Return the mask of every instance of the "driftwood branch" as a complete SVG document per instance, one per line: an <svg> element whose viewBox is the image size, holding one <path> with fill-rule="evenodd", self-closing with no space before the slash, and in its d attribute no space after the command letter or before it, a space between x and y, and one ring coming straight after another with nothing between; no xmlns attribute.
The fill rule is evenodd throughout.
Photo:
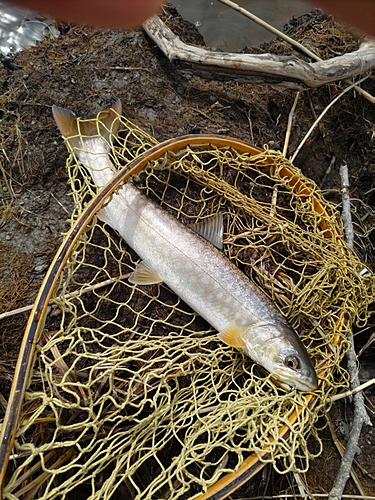
<svg viewBox="0 0 375 500"><path fill-rule="evenodd" d="M302 91L340 80L351 78L375 69L375 42L366 42L356 51L324 61L306 62L294 56L279 56L271 54L244 54L212 51L204 48L186 44L166 26L159 17L155 16L144 22L143 27L146 32L171 62L182 72L186 74L195 74L207 78L234 78L248 80L254 83L267 83Z"/></svg>

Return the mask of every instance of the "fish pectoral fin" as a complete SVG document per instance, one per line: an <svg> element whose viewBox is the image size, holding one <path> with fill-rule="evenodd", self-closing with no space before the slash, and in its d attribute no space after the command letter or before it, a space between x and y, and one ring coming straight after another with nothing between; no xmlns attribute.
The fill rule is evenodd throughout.
<svg viewBox="0 0 375 500"><path fill-rule="evenodd" d="M241 330L235 322L229 324L223 331L218 334L219 338L226 344L233 347L240 349L245 349L246 345L241 335Z"/></svg>
<svg viewBox="0 0 375 500"><path fill-rule="evenodd" d="M198 223L189 225L189 227L197 233L216 247L221 250L223 249L223 235L224 231L223 216L221 212L218 213L210 217L203 220Z"/></svg>
<svg viewBox="0 0 375 500"><path fill-rule="evenodd" d="M145 261L141 261L137 266L132 274L130 275L129 280L130 283L141 285L147 285L160 283L163 281L160 277Z"/></svg>

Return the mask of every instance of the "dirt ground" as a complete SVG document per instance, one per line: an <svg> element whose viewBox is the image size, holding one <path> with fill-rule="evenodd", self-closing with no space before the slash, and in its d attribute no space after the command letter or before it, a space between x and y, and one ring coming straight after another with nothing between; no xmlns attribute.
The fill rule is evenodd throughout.
<svg viewBox="0 0 375 500"><path fill-rule="evenodd" d="M210 81L183 76L167 60L141 30L123 31L104 30L66 24L58 26L62 34L55 40L48 40L5 61L0 69L2 91L0 98L0 314L32 303L47 269L67 229L72 206L65 169L67 151L52 117L52 104L69 108L82 117L110 107L116 99L121 99L125 115L160 141L183 134L212 133L233 136L260 147L268 143L272 149L282 149L289 114L295 95L294 91L231 81ZM339 167L344 161L349 167L355 233L355 250L370 269L374 258L374 120L375 116L373 104L349 91L325 116L297 158L295 164L319 185L329 201L338 206L341 202ZM286 31L297 39L314 43L321 57L325 58L357 49L359 41L348 31L317 10L288 24ZM20 344L28 315L23 313L0 320L0 367L1 379L0 414L4 412ZM297 106L289 151L294 151L315 119L346 86L343 82L303 93ZM322 431L325 446L322 456L314 462L305 479L311 492L328 493L339 466L340 459L329 430ZM237 498L297 491L293 476L278 476L268 467L260 475L232 496ZM359 466L355 467L365 495L375 495L375 472L372 454L375 438L375 428L364 428L359 446L363 452L357 457ZM202 45L203 41L193 26L174 15L169 26L187 42ZM330 413L334 426L343 430L351 421L352 409L349 403L337 402ZM360 357L361 382L374 377L373 360L375 343L371 343ZM356 334L357 348L363 347L373 334L371 321L368 328ZM284 54L292 50L276 40L261 49ZM374 422L374 394L369 387L365 394L369 412ZM362 85L370 94L375 95L375 80L370 78ZM345 492L351 495L360 493L350 481ZM338 436L344 444L345 431Z"/></svg>

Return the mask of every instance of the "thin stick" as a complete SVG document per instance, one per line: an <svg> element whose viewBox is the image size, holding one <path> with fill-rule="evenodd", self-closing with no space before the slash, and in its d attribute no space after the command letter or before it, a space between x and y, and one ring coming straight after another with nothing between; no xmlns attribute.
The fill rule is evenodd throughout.
<svg viewBox="0 0 375 500"><path fill-rule="evenodd" d="M354 232L351 214L350 197L349 189L350 185L347 165L345 163L340 166L341 189L342 197L342 210L341 217L343 221L345 230L345 239L350 248L353 248L354 242Z"/></svg>
<svg viewBox="0 0 375 500"><path fill-rule="evenodd" d="M358 392L362 391L366 388L374 384L375 384L375 378L371 379L355 388L356 389L349 390L331 397L332 398L327 398L326 403L331 402L346 398L350 396L352 396Z"/></svg>
<svg viewBox="0 0 375 500"><path fill-rule="evenodd" d="M373 332L370 337L367 341L365 345L361 348L358 354L358 358L362 355L364 351L368 348L371 343L375 341L375 332ZM369 326L368 328L370 328Z"/></svg>
<svg viewBox="0 0 375 500"><path fill-rule="evenodd" d="M289 114L288 119L287 129L285 137L284 145L283 150L283 155L286 156L289 144L289 143L294 116L295 110L301 94L298 90L295 96L294 102Z"/></svg>
<svg viewBox="0 0 375 500"><path fill-rule="evenodd" d="M328 415L327 419L329 427L332 437L334 443L343 461L343 458L345 454L345 449L338 437L332 421L329 415ZM350 469L350 473L351 477L357 488L360 493L361 494L365 494L364 493L362 489L360 481L356 473L352 467ZM329 494L329 500L331 497L331 491ZM359 447L356 447L356 452L358 448Z"/></svg>
<svg viewBox="0 0 375 500"><path fill-rule="evenodd" d="M313 496L309 493L307 493L305 485L302 480L300 474L294 473L293 475L297 485L301 498L305 499L303 500L307 500L312 497Z"/></svg>
<svg viewBox="0 0 375 500"><path fill-rule="evenodd" d="M367 76L352 84L342 91L336 98L332 100L315 121L301 142L291 159L291 162L293 162L301 149L319 122L327 112L336 102L339 99L346 93L352 89L352 88L366 80L369 76L368 74Z"/></svg>
<svg viewBox="0 0 375 500"><path fill-rule="evenodd" d="M237 11L243 15L272 33L282 39L294 46L300 51L306 54L311 58L316 61L321 61L321 58L298 42L291 38L272 26L256 16L251 13L234 2L230 0L217 0L220 2Z"/></svg>
<svg viewBox="0 0 375 500"><path fill-rule="evenodd" d="M131 273L127 273L118 277L112 278L96 284L75 291L64 295L64 299L65 299L85 294L109 285L120 280L125 279L129 277ZM29 305L0 314L0 320L15 315L25 312L30 311L33 307L33 305Z"/></svg>
<svg viewBox="0 0 375 500"><path fill-rule="evenodd" d="M333 155L330 162L329 166L326 171L322 180L319 187L321 188L324 184L335 163L336 159L337 158Z"/></svg>
<svg viewBox="0 0 375 500"><path fill-rule="evenodd" d="M253 133L251 117L250 112L250 108L247 114L248 122L249 122L250 134L251 140L251 144L254 144L254 137Z"/></svg>
<svg viewBox="0 0 375 500"><path fill-rule="evenodd" d="M20 314L24 312L30 311L32 309L33 305L30 305L26 306L9 311L0 314L0 320L10 317L14 315Z"/></svg>
<svg viewBox="0 0 375 500"><path fill-rule="evenodd" d="M276 206L278 194L278 187L276 184L273 189L271 203L270 212L270 216L273 217L275 216L276 212Z"/></svg>
<svg viewBox="0 0 375 500"><path fill-rule="evenodd" d="M288 117L288 121L286 134L285 138L283 151L283 155L286 156L290 138L291 130L293 122L294 114L300 95L300 91L297 91L295 97L291 110ZM275 185L272 196L270 216L273 217L276 212L276 205L278 193L278 187L279 186Z"/></svg>
<svg viewBox="0 0 375 500"><path fill-rule="evenodd" d="M359 439L363 424L372 425L371 421L366 411L363 393L358 392L353 395L354 408L354 412L352 424L346 448L341 463L339 472L336 477L333 487L329 494L329 500L340 500L352 469L352 466L358 446ZM349 246L353 249L354 235L350 210L349 179L347 165L345 164L340 167L340 173L342 189L342 215L345 231L345 238ZM351 386L352 390L356 390L360 385L357 367L357 358L355 350L353 334L350 335L350 347L347 354L347 365L351 380Z"/></svg>

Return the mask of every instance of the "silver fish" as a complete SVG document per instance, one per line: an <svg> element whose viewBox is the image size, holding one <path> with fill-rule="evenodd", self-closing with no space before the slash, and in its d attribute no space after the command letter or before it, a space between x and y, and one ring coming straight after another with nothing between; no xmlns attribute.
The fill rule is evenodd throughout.
<svg viewBox="0 0 375 500"><path fill-rule="evenodd" d="M318 385L316 373L304 345L272 302L220 251L223 239L223 222L220 214L208 219L194 229L184 225L150 200L129 182L113 194L110 202L100 211L99 217L119 233L127 243L142 259L129 279L131 283L140 285L164 282L184 301L218 331L219 338L224 342L241 350L271 373L285 387L292 387L302 391L314 391ZM74 153L91 175L98 188L103 187L112 177L116 170L109 156L109 136L117 132L121 110L121 102L117 101L111 110L101 112L101 122L105 125L98 128L97 121L77 120L75 114L69 110L53 106L53 114L60 131Z"/></svg>

